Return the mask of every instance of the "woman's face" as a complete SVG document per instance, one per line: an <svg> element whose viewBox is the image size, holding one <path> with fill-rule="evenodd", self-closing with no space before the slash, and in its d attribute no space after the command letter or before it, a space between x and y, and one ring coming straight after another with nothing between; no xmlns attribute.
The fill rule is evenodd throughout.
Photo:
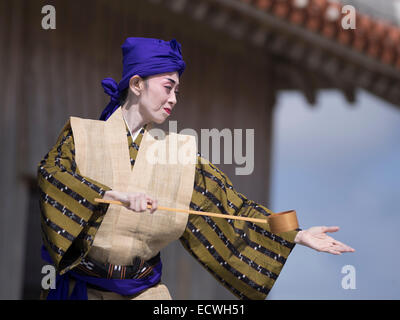
<svg viewBox="0 0 400 320"><path fill-rule="evenodd" d="M139 103L139 107L140 111L146 120L159 124L163 123L171 113L177 101L177 95L179 88L179 79L178 72L171 72L150 76L147 79L147 85L140 96Z"/></svg>

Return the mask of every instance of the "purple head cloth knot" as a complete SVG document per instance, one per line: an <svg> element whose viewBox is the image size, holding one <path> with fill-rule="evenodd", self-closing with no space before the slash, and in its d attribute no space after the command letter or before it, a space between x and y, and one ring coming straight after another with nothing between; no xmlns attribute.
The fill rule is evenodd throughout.
<svg viewBox="0 0 400 320"><path fill-rule="evenodd" d="M129 87L129 81L133 75L138 75L143 78L148 76L170 72L178 72L180 77L185 69L186 65L182 57L181 45L174 38L170 41L166 41L158 39L133 37L126 39L122 46L123 60L123 67L122 78L118 85L112 78L106 78L101 82L105 92L111 96L111 101L103 111L99 120L107 120L111 115L119 106L119 97L121 92Z"/></svg>
<svg viewBox="0 0 400 320"><path fill-rule="evenodd" d="M114 79L110 78L104 78L101 83L103 87L105 93L111 96L111 101L119 102L119 94L118 85Z"/></svg>

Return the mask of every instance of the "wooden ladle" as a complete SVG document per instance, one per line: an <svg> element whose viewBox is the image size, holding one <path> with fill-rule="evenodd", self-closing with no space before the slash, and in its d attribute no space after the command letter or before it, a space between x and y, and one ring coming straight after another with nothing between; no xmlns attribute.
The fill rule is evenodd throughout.
<svg viewBox="0 0 400 320"><path fill-rule="evenodd" d="M186 209L171 208L167 207L159 206L156 209L169 211L174 212L182 212L190 214L201 215L229 219L243 220L243 221L263 223L268 223L270 227L271 233L278 233L290 231L297 229L299 227L295 209L270 215L266 217L266 219L253 218L231 215L217 213L198 211ZM125 205L123 202L114 200L104 200L96 197L95 201L101 203L105 203L121 205ZM151 210L152 206L148 204L147 208Z"/></svg>

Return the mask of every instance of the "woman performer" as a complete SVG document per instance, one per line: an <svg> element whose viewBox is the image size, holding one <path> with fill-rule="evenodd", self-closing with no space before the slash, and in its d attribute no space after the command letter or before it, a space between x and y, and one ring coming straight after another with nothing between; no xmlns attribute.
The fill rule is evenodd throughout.
<svg viewBox="0 0 400 320"><path fill-rule="evenodd" d="M98 121L71 117L62 130L56 144L38 165L38 183L40 190L41 221L43 244L42 257L57 268L56 288L42 292L42 298L53 299L171 299L168 289L161 281L161 269L160 250L172 241L178 239L194 258L231 292L240 299L265 299L276 280L296 243L307 246L318 251L334 254L353 252L352 248L325 234L338 231L338 227L313 227L309 229L273 234L267 225L231 219L224 219L158 210L158 201L166 206L255 218L264 218L272 213L269 209L253 201L236 191L228 177L216 167L198 154L194 137L171 133L162 139L156 139L149 130L152 123L161 124L168 118L176 104L181 75L185 68L180 45L176 40L167 41L145 38L127 38L122 46L123 58L123 75L119 84L109 77L101 81L105 91L112 98ZM151 154L153 150L161 151L166 147L171 151L183 147L189 161L177 164L161 162L161 152ZM124 205L112 205L95 202L96 198L121 201ZM169 161L174 157L169 153Z"/></svg>

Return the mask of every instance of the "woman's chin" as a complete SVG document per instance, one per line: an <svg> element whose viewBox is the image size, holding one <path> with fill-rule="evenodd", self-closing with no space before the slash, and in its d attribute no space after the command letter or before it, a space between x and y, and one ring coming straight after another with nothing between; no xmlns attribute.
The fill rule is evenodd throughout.
<svg viewBox="0 0 400 320"><path fill-rule="evenodd" d="M161 113L159 113L151 114L149 118L152 120L150 121L156 124L161 124L165 122L169 117L169 115L164 111Z"/></svg>
<svg viewBox="0 0 400 320"><path fill-rule="evenodd" d="M153 118L152 122L157 123L155 124L160 124L164 123L167 118Z"/></svg>

